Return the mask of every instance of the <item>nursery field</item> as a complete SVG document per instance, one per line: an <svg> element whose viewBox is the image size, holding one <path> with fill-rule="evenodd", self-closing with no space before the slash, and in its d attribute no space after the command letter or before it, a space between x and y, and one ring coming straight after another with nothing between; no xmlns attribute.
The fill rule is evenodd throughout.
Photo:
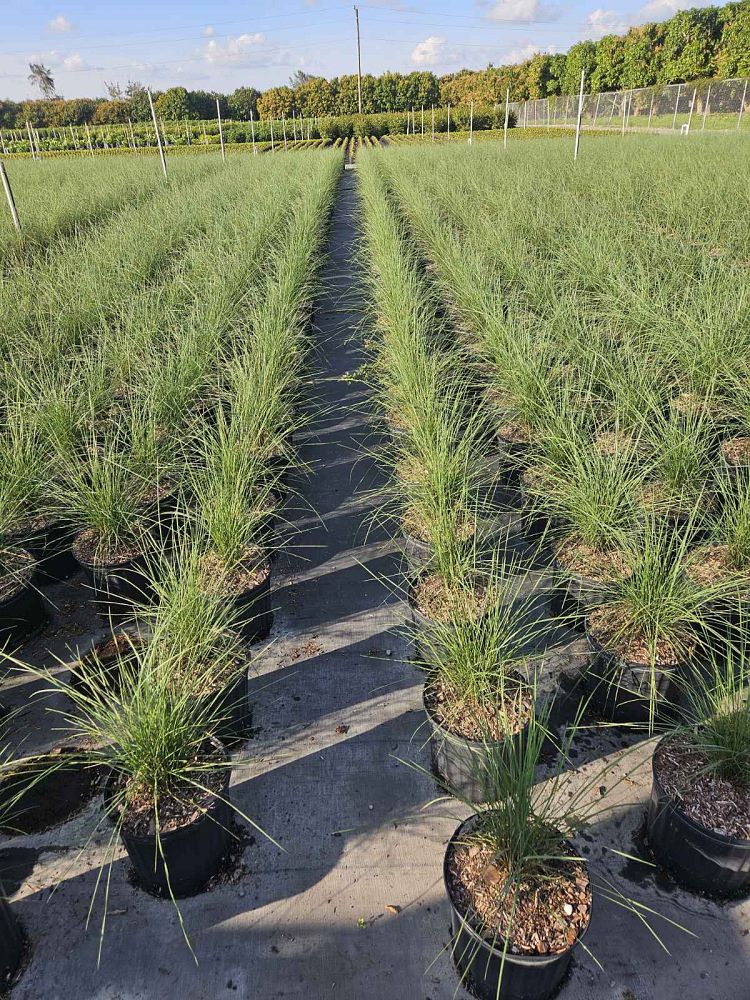
<svg viewBox="0 0 750 1000"><path fill-rule="evenodd" d="M578 163L562 132L527 143L340 140L333 149L295 148L295 155L170 157L166 182L152 157L8 162L22 229L0 212L0 607L2 750L0 761L0 977L15 1000L236 996L527 1000L670 1000L743 997L750 960L750 715L747 657L750 572L750 232L746 139L584 136Z"/></svg>

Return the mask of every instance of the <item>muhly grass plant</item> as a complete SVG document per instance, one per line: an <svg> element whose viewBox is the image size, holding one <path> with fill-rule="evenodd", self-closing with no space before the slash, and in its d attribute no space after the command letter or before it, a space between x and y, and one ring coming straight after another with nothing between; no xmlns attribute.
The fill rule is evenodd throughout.
<svg viewBox="0 0 750 1000"><path fill-rule="evenodd" d="M46 707L67 745L85 747L73 755L82 768L103 769L110 776L104 814L114 821L93 891L87 921L88 926L100 888L105 891L100 931L99 958L103 944L113 863L116 859L118 836L136 812L149 816L154 839L154 864L161 859L186 943L190 943L180 910L171 887L163 843L162 817L184 812L205 814L208 801L218 798L258 830L257 824L226 798L223 778L233 765L213 740L221 721L221 711L217 711L221 690L208 691L196 698L195 678L183 669L185 661L191 662L192 651L151 639L119 647L118 684L114 689L108 673L95 670L88 674L84 685L70 683L63 671L36 667L6 655L6 659L15 669L45 683L42 695L64 695L69 708ZM211 663L203 666L221 672L227 652L216 646ZM97 820L83 849L87 850L104 823L104 815Z"/></svg>

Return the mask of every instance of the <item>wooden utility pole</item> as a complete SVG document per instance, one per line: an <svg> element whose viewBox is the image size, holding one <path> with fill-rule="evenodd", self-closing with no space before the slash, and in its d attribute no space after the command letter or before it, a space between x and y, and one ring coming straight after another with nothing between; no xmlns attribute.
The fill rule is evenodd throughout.
<svg viewBox="0 0 750 1000"><path fill-rule="evenodd" d="M362 115L362 102L361 79L361 49L360 38L359 15L358 8L355 4L354 8L356 29L357 49L357 77L358 99L358 113Z"/></svg>

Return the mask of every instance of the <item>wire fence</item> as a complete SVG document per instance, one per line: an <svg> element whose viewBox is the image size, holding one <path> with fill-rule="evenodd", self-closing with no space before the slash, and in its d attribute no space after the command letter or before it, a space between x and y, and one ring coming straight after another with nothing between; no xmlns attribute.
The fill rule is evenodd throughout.
<svg viewBox="0 0 750 1000"><path fill-rule="evenodd" d="M710 130L715 131L750 130L750 81L745 78L717 81L702 81L696 84L683 83L583 95L582 124L584 128L663 131ZM512 103L511 108L516 112L519 128L575 127L579 100L578 95L553 97Z"/></svg>

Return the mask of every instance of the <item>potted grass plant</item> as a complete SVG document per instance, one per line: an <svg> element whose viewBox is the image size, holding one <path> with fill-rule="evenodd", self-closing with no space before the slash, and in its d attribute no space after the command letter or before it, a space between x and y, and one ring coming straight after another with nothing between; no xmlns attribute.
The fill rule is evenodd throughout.
<svg viewBox="0 0 750 1000"><path fill-rule="evenodd" d="M750 888L750 685L746 638L736 647L728 644L722 655L712 657L707 669L693 672L683 680L681 711L657 745L653 755L653 781L647 821L647 839L654 856L684 887L719 898L747 894Z"/></svg>
<svg viewBox="0 0 750 1000"><path fill-rule="evenodd" d="M654 911L624 896L608 876L597 879L588 860L577 851L574 838L580 830L595 820L616 783L602 796L591 795L603 776L598 768L580 782L569 769L571 744L580 725L580 715L560 740L549 727L549 707L538 708L534 699L527 725L517 739L490 743L484 760L487 803L461 823L448 843L443 862L444 882L451 910L452 940L451 953L463 984L483 1000L548 1000L558 992L574 952L587 933L592 914L594 893L625 908L647 924ZM542 756L549 757L551 744L555 747L554 759L541 774Z"/></svg>
<svg viewBox="0 0 750 1000"><path fill-rule="evenodd" d="M708 592L691 581L684 570L691 543L690 534L676 534L667 522L655 518L627 544L628 571L612 583L604 600L589 612L585 626L591 654L588 675L593 704L615 721L653 724L657 713L671 709L678 698L681 679L696 661L710 635L705 614Z"/></svg>
<svg viewBox="0 0 750 1000"><path fill-rule="evenodd" d="M216 732L222 715L216 704L221 696L196 698L195 679L182 669L187 651L172 648L169 654L163 642L153 641L134 646L122 659L118 691L108 683L98 685L94 674L85 689L71 684L61 672L13 661L17 669L43 681L48 692L64 695L71 708L48 707L71 746L83 747L78 755L84 766L103 770L107 775L104 799L105 815L95 820L94 836L106 817L115 827L103 865L110 868L115 859L117 837L125 848L139 885L150 893L178 900L202 890L221 864L232 836L231 820L234 813L259 828L229 800L228 787L232 763ZM212 665L203 669L223 673L223 658L233 653L216 648ZM111 878L97 879L94 893ZM101 931L103 937L107 912L103 913ZM180 915L180 927L188 938Z"/></svg>
<svg viewBox="0 0 750 1000"><path fill-rule="evenodd" d="M269 476L267 465L252 452L244 433L220 419L216 428L206 430L195 450L198 458L188 477L193 498L190 513L193 531L203 544L203 584L205 593L217 595L233 609L235 626L248 643L267 638L272 625L271 582L272 570L268 544L275 504L275 477Z"/></svg>
<svg viewBox="0 0 750 1000"><path fill-rule="evenodd" d="M153 512L151 506L153 485L129 459L115 432L99 441L91 437L80 455L62 456L63 474L56 490L56 498L78 530L72 550L92 588L97 611L104 619L121 620L132 616L134 605L149 600L146 571L149 536L153 526Z"/></svg>
<svg viewBox="0 0 750 1000"><path fill-rule="evenodd" d="M717 503L707 519L707 539L695 547L687 556L685 570L688 577L696 586L708 589L711 600L706 612L714 611L719 618L747 621L748 602L750 598L750 468L743 473L737 470L733 476L725 474L717 478Z"/></svg>
<svg viewBox="0 0 750 1000"><path fill-rule="evenodd" d="M23 433L19 434L8 427L0 439L0 458L5 457L6 463L0 472L0 645L16 645L41 628L47 619L36 587L37 557L22 543L26 533L22 528L37 491L40 455Z"/></svg>
<svg viewBox="0 0 750 1000"><path fill-rule="evenodd" d="M129 638L131 658L133 643L144 642L156 645L160 658L169 663L180 689L191 690L194 698L209 703L215 716L212 721L217 734L224 743L246 738L250 726L251 711L248 699L248 677L250 657L237 630L237 613L232 604L226 601L223 588L217 580L208 592L206 582L205 547L198 540L184 534L177 546L166 551L153 564L150 584L154 594L154 601L139 613L140 636L136 639Z"/></svg>
<svg viewBox="0 0 750 1000"><path fill-rule="evenodd" d="M540 595L527 577L514 566L496 559L487 581L488 597L484 612L478 619L465 617L460 607L452 607L446 618L424 623L417 633L417 662L426 674L423 697L430 733L433 766L445 785L461 798L473 802L486 801L484 757L489 739L495 742L516 738L525 728L531 709L532 688L529 678L529 659L540 631Z"/></svg>
<svg viewBox="0 0 750 1000"><path fill-rule="evenodd" d="M23 496L23 502L16 503L17 513L9 530L12 541L30 552L36 561L36 578L39 583L55 583L65 579L77 570L77 564L72 554L73 529L69 521L54 500L53 480L54 468L51 454L34 422L32 414L16 404L9 407L6 426L0 438L0 465L8 482L7 486Z"/></svg>

